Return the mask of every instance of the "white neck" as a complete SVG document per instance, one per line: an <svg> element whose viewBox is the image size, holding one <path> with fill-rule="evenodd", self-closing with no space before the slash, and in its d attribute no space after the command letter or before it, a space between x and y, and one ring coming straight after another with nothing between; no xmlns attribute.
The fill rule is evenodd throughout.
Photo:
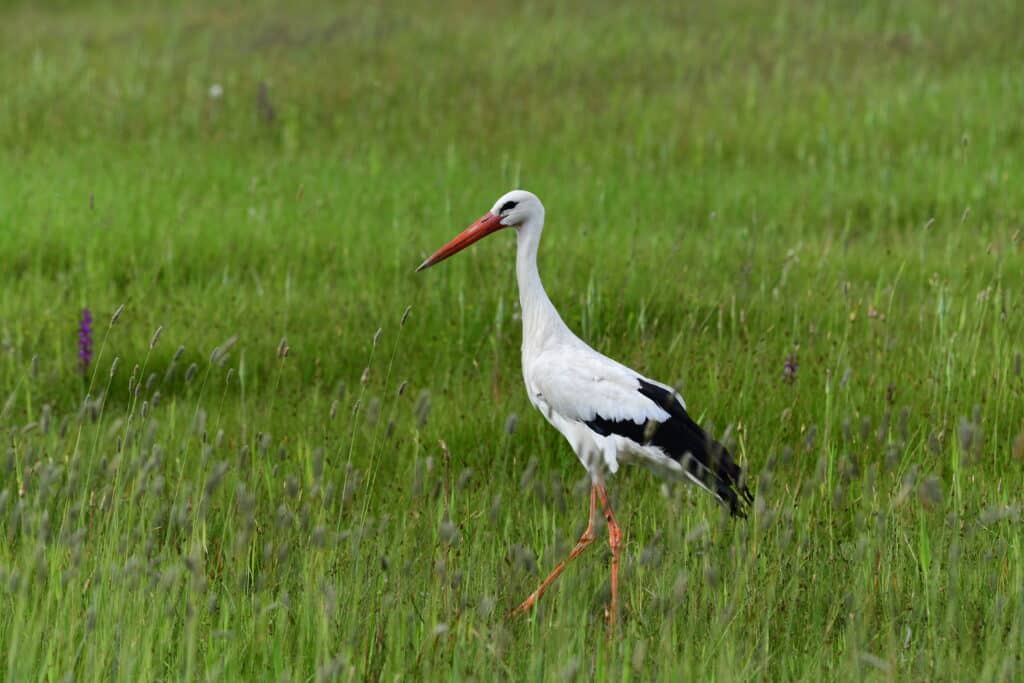
<svg viewBox="0 0 1024 683"><path fill-rule="evenodd" d="M542 212L521 225L517 233L517 258L516 267L523 327L523 349L525 354L527 349L540 350L548 339L563 332L571 334L547 295L540 278L537 266L537 254L544 223L544 217Z"/></svg>

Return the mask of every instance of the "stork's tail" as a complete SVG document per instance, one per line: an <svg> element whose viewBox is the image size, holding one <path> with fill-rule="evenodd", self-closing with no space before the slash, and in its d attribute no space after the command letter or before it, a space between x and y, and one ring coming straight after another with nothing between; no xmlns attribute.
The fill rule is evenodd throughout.
<svg viewBox="0 0 1024 683"><path fill-rule="evenodd" d="M746 478L741 468L736 464L728 450L720 443L709 437L709 460L707 468L707 472L710 476L709 488L728 508L731 515L735 517L746 518L749 506L753 503L754 497L746 483Z"/></svg>
<svg viewBox="0 0 1024 683"><path fill-rule="evenodd" d="M675 395L663 388L640 379L640 392L663 407L670 415L670 419L662 423L645 440L658 446L678 460L687 477L710 492L726 505L733 516L745 518L747 510L754 499L741 470L726 447L712 438L709 434L693 421Z"/></svg>

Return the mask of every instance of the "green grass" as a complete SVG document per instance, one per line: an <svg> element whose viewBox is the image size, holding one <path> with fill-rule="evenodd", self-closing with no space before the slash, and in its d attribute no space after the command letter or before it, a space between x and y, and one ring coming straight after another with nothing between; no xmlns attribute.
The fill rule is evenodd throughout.
<svg viewBox="0 0 1024 683"><path fill-rule="evenodd" d="M730 2L707 7L532 4L514 10L459 1L419 7L224 5L9 4L0 14L0 654L1 680L774 680L1019 680L1024 674L1024 554L1021 513L1024 484L1024 71L1023 5L1013 2L799 3ZM566 443L530 408L521 384L512 237L503 233L429 272L413 275L415 265L516 185L535 191L548 207L540 270L567 323L598 349L682 389L696 417L731 439L757 490L752 518L734 523L700 490L664 486L642 470L623 471L610 486L625 537L622 626L610 637L602 621L610 562L603 539L572 566L526 620L503 617L566 552L586 521L587 481ZM83 306L96 315L96 356L86 377L77 371L76 326ZM786 357L799 358L795 383L781 381Z"/></svg>

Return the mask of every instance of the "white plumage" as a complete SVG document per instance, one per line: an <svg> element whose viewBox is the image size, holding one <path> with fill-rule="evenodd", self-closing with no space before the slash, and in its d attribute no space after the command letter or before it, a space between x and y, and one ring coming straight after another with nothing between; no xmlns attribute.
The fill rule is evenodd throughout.
<svg viewBox="0 0 1024 683"><path fill-rule="evenodd" d="M590 348L565 325L545 292L537 270L536 256L544 224L544 207L534 194L517 189L502 196L490 211L426 260L417 270L427 268L503 227L517 230L517 276L523 323L522 370L530 401L567 440L590 475L592 486L590 524L569 556L513 613L528 611L565 566L594 540L595 509L599 501L607 519L612 553L612 598L608 618L613 623L617 612L617 574L620 532L609 505L604 484L607 473L615 473L621 464L641 463L663 477L688 479L717 496L735 516L742 516L752 497L742 480L742 473L725 448L711 438L687 415L682 397L670 387L650 379Z"/></svg>
<svg viewBox="0 0 1024 683"><path fill-rule="evenodd" d="M678 463L664 456L660 449L642 446L618 435L602 436L586 425L599 416L615 422L628 421L645 426L650 419L660 424L670 417L667 411L639 393L639 375L628 368L602 355L574 337L572 344L553 343L538 355L528 358L524 352L523 363L524 379L531 402L569 441L578 457L595 480L602 481L605 467L611 473L617 472L620 458L647 459L672 471L682 473Z"/></svg>

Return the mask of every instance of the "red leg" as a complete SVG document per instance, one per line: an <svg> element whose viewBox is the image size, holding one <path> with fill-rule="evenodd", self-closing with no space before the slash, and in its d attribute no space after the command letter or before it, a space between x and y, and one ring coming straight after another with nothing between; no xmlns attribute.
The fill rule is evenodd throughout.
<svg viewBox="0 0 1024 683"><path fill-rule="evenodd" d="M591 489L590 514L588 526L566 559L559 563L552 572L540 585L536 590L532 593L516 608L509 613L509 617L529 611L545 591L565 569L569 562L577 557L595 540L594 527L598 489L596 485ZM601 491L603 496L603 487Z"/></svg>
<svg viewBox="0 0 1024 683"><path fill-rule="evenodd" d="M621 535L621 530L615 519L604 486L599 486L597 490L603 512L607 523L609 538L609 543L612 553L611 582L611 602L608 615L608 622L611 627L615 626L618 613L618 569L620 553Z"/></svg>

